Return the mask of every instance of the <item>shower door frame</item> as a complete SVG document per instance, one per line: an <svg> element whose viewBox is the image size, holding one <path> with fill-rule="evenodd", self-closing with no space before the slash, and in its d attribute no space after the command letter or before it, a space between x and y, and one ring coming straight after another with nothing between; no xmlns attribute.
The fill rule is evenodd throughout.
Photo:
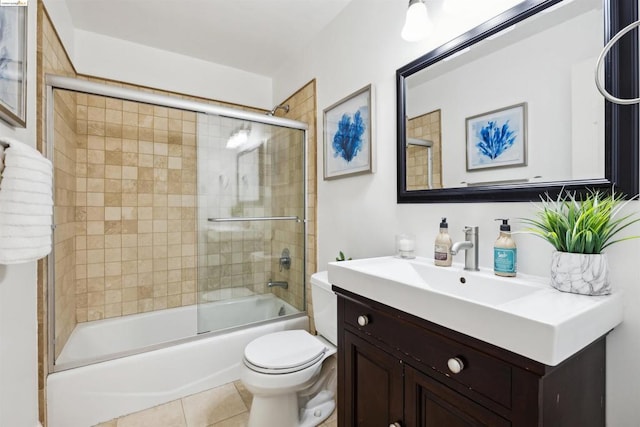
<svg viewBox="0 0 640 427"><path fill-rule="evenodd" d="M46 109L46 124L45 133L46 155L53 163L54 155L54 90L58 89L93 95L103 96L123 100L178 109L192 112L244 120L304 131L302 156L303 168L303 219L303 248L304 260L302 269L303 275L303 287L304 309L295 314L253 323L252 326L272 322L279 319L306 316L307 294L306 289L307 265L306 261L307 253L308 166L307 161L308 137L309 127L307 123L260 113L252 112L164 95L146 92L139 90L120 87L52 74L45 74ZM247 327L243 325L223 330L198 334L194 336L132 350L90 360L59 365L55 365L55 251L52 250L47 259L47 332L48 372L52 373L90 364L145 352L200 339ZM55 246L55 208L52 217L52 240ZM55 184L52 188L55 201Z"/></svg>

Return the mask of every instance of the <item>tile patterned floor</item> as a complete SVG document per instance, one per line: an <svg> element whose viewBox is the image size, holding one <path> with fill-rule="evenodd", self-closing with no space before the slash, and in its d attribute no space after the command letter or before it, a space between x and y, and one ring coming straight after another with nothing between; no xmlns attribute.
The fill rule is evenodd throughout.
<svg viewBox="0 0 640 427"><path fill-rule="evenodd" d="M252 397L239 380L235 382L228 384L177 400L100 424L94 427L247 427L249 410L251 406ZM336 410L320 427L337 427L337 421Z"/></svg>

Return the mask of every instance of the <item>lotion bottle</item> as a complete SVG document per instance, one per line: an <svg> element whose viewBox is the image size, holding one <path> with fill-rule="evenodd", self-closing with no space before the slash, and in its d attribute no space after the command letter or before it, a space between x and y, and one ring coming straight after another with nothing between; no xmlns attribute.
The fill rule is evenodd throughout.
<svg viewBox="0 0 640 427"><path fill-rule="evenodd" d="M502 221L498 238L494 245L494 273L499 276L511 277L516 276L517 266L517 250L515 242L512 238L511 233L511 229L507 219L496 219L496 221Z"/></svg>
<svg viewBox="0 0 640 427"><path fill-rule="evenodd" d="M452 257L451 252L452 241L448 233L448 225L445 218L443 217L439 227L440 227L438 235L436 236L434 249L434 262L436 266L451 266L452 262Z"/></svg>

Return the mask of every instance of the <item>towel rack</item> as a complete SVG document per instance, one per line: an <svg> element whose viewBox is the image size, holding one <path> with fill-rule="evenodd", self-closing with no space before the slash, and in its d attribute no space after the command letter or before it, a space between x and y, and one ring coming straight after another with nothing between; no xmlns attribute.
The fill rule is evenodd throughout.
<svg viewBox="0 0 640 427"><path fill-rule="evenodd" d="M241 217L219 218L208 218L208 222L229 222L252 221L269 221L271 220L284 221L288 220L293 221L300 222L300 218L297 216L274 216L272 217Z"/></svg>

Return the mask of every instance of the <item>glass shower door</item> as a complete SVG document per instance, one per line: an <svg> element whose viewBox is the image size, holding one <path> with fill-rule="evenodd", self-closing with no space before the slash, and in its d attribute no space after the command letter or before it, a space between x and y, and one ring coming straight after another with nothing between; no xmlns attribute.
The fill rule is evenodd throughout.
<svg viewBox="0 0 640 427"><path fill-rule="evenodd" d="M202 333L247 325L303 311L305 306L304 284L305 270L305 131L224 117L200 114L198 120L198 332Z"/></svg>

